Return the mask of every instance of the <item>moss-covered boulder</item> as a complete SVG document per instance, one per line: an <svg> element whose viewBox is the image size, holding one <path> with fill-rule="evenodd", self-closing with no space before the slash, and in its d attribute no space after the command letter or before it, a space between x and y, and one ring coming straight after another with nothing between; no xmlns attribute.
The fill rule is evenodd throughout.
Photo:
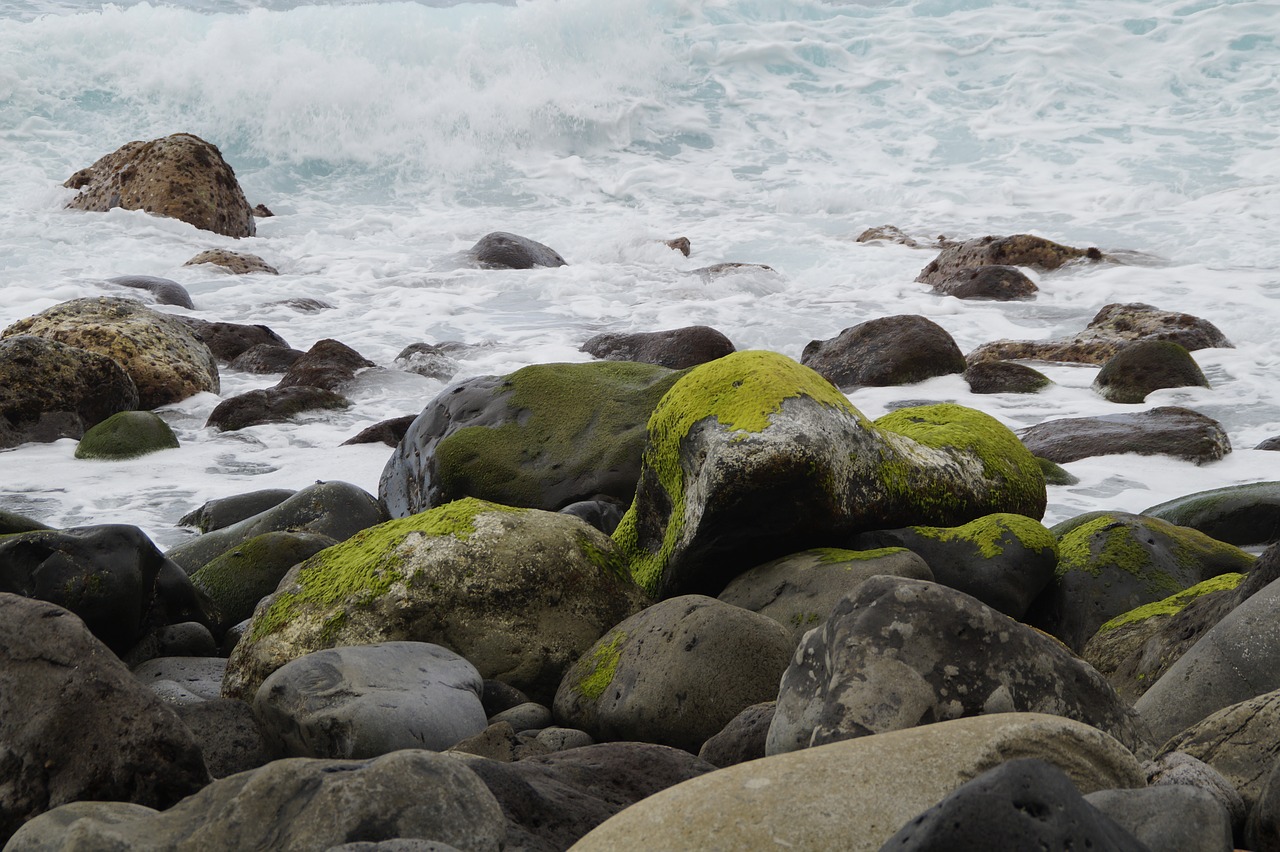
<svg viewBox="0 0 1280 852"><path fill-rule="evenodd" d="M1093 389L1109 401L1120 403L1135 404L1143 402L1149 393L1159 389L1194 386L1209 387L1209 383L1188 350L1176 342L1164 340L1147 340L1133 343L1108 360L1102 367L1093 384Z"/></svg>
<svg viewBox="0 0 1280 852"><path fill-rule="evenodd" d="M1146 509L1141 514L1196 529L1216 539L1240 546L1263 545L1280 539L1280 482L1269 481L1232 486L1193 493Z"/></svg>
<svg viewBox="0 0 1280 852"><path fill-rule="evenodd" d="M135 458L166 449L174 449L179 447L178 439L166 422L151 411L128 411L115 414L88 430L77 446L74 454L76 459L95 459L118 460Z"/></svg>
<svg viewBox="0 0 1280 852"><path fill-rule="evenodd" d="M983 517L960 526L950 528L919 526L861 534L850 545L856 547L903 547L919 555L930 568L935 581L963 592L1013 618L1021 618L1036 597L1053 578L1058 560L1056 536L1037 521L1022 515L1003 513Z"/></svg>
<svg viewBox="0 0 1280 852"><path fill-rule="evenodd" d="M1142 605L1156 602L1221 574L1248 572L1254 564L1255 557L1231 545L1213 539L1197 531L1152 518L1120 512L1092 512L1061 523L1051 528L1059 542L1059 561L1054 579L1028 610L1026 621L1054 635L1078 653L1105 622Z"/></svg>
<svg viewBox="0 0 1280 852"><path fill-rule="evenodd" d="M468 496L508 505L554 511L575 502L605 495L629 504L634 494L649 413L682 374L654 365L628 362L596 362L592 363L532 365L503 377L488 376L471 379L444 391L426 407L410 427L383 470L378 495L393 517L403 517Z"/></svg>
<svg viewBox="0 0 1280 852"><path fill-rule="evenodd" d="M448 647L475 665L483 677L502 681L549 705L565 669L610 628L649 602L629 578L609 538L570 515L506 507L467 498L430 511L374 526L294 567L255 611L248 633L232 653L224 683L224 695L249 700L266 676L290 660L322 648L400 640L430 642Z"/></svg>
<svg viewBox="0 0 1280 852"><path fill-rule="evenodd" d="M871 424L833 385L816 373L777 353L749 350L694 368L672 387L653 412L635 501L614 533L640 586L661 597L687 593L718 594L733 576L767 559L817 546L835 545L855 532L916 524L955 525L999 511L1042 517L1046 488L1038 463L1009 430L986 414L956 405L938 405L898 410Z"/></svg>

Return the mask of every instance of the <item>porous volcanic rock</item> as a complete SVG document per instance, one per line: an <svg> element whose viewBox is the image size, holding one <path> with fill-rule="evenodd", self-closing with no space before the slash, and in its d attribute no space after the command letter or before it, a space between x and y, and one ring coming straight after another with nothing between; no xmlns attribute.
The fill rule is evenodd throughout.
<svg viewBox="0 0 1280 852"><path fill-rule="evenodd" d="M968 365L964 371L963 377L970 387L971 392L977 394L1000 393L1036 393L1053 383L1042 373L1030 367L1010 361L990 361Z"/></svg>
<svg viewBox="0 0 1280 852"><path fill-rule="evenodd" d="M1144 509L1142 514L1179 525L1194 528L1216 539L1239 546L1264 545L1280 539L1280 482L1273 481L1243 484L1193 493Z"/></svg>
<svg viewBox="0 0 1280 852"><path fill-rule="evenodd" d="M1028 233L1002 237L988 236L946 246L938 256L925 267L917 277L916 281L933 285L944 285L975 268L995 265L1028 267L1041 271L1055 270L1072 261L1101 261L1103 254L1096 248L1082 249L1066 246Z"/></svg>
<svg viewBox="0 0 1280 852"><path fill-rule="evenodd" d="M189 266L206 264L216 266L234 274L264 273L278 276L278 270L269 264L259 256L254 254L230 251L223 249L213 249L200 252L182 265Z"/></svg>
<svg viewBox="0 0 1280 852"><path fill-rule="evenodd" d="M253 347L264 344L288 348L286 341L279 335L265 325L252 325L222 322L214 322L186 316L175 316L174 319L181 321L193 331L197 338L206 344L220 362L230 362Z"/></svg>
<svg viewBox="0 0 1280 852"><path fill-rule="evenodd" d="M932 288L935 293L963 299L981 299L1001 301L1021 300L1034 298L1039 289L1031 279L1015 267L1002 265L985 265L957 272L954 278L932 284Z"/></svg>
<svg viewBox="0 0 1280 852"><path fill-rule="evenodd" d="M336 392L351 381L359 370L376 366L374 362L365 358L353 349L337 340L324 339L317 342L303 355L292 363L276 386L277 390L294 387L311 387Z"/></svg>

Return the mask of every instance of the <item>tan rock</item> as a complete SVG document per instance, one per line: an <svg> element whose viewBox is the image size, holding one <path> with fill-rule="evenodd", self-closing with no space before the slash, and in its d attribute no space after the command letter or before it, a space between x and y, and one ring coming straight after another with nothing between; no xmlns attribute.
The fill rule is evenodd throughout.
<svg viewBox="0 0 1280 852"><path fill-rule="evenodd" d="M187 266L207 264L221 267L234 274L264 273L278 276L278 270L256 255L247 253L235 252L222 249L214 249L201 252L182 265Z"/></svg>

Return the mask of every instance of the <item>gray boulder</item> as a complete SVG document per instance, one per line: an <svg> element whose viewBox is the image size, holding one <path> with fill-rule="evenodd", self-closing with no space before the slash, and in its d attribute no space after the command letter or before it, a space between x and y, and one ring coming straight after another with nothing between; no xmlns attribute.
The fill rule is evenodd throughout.
<svg viewBox="0 0 1280 852"><path fill-rule="evenodd" d="M288 348L286 341L279 335L265 325L252 325L215 321L210 321L188 316L174 316L173 318L186 325L197 338L206 344L220 362L230 362L253 347L261 345L269 345Z"/></svg>
<svg viewBox="0 0 1280 852"><path fill-rule="evenodd" d="M1219 460L1231 451L1230 440L1224 428L1215 420L1192 410L1176 406L1166 406L1139 413L1052 420L1021 430L1018 434L1025 446L1037 456L1062 464L1085 458L1126 453L1149 455L1166 455L1200 464Z"/></svg>
<svg viewBox="0 0 1280 852"><path fill-rule="evenodd" d="M724 767L765 757L768 733L776 708L776 701L768 701L746 707L718 733L707 740L699 750L699 757L718 767Z"/></svg>
<svg viewBox="0 0 1280 852"><path fill-rule="evenodd" d="M1216 711L1170 738L1162 748L1162 753L1177 752L1189 755L1211 766L1227 780L1241 796L1247 811L1253 809L1262 793L1272 768L1280 759L1280 690L1275 690L1228 706Z"/></svg>
<svg viewBox="0 0 1280 852"><path fill-rule="evenodd" d="M305 353L291 364L277 385L277 389L296 387L311 387L336 392L351 382L359 371L376 366L374 362L365 358L353 349L337 340L324 339L317 342Z"/></svg>
<svg viewBox="0 0 1280 852"><path fill-rule="evenodd" d="M190 730L204 757L207 768L214 778L222 778L260 767L268 762L262 734L251 707L243 701L213 697L199 702L170 705L183 724Z"/></svg>
<svg viewBox="0 0 1280 852"><path fill-rule="evenodd" d="M1193 493L1143 510L1142 514L1196 529L1213 538L1239 546L1263 545L1280 539L1280 482L1257 482Z"/></svg>
<svg viewBox="0 0 1280 852"><path fill-rule="evenodd" d="M204 426L224 431L233 431L267 423L285 423L304 413L315 411L342 410L350 407L350 401L336 392L308 386L294 386L285 388L255 389L226 399L217 405L210 414Z"/></svg>
<svg viewBox="0 0 1280 852"><path fill-rule="evenodd" d="M196 527L202 534L229 526L275 507L298 492L290 489L265 489L211 500L179 519L178 525Z"/></svg>
<svg viewBox="0 0 1280 852"><path fill-rule="evenodd" d="M584 343L580 350L603 360L644 362L672 369L683 369L714 360L736 351L731 341L722 333L708 326L689 326L665 331L624 333L612 332L595 335Z"/></svg>
<svg viewBox="0 0 1280 852"><path fill-rule="evenodd" d="M181 285L173 280L160 277L140 275L126 275L107 279L107 283L118 286L147 291L153 296L158 304L167 304L194 310L195 306L187 290Z"/></svg>
<svg viewBox="0 0 1280 852"><path fill-rule="evenodd" d="M1041 372L1025 365L1010 361L988 361L968 365L964 371L963 377L968 384L971 392L977 394L1004 393L1036 393L1053 383Z"/></svg>
<svg viewBox="0 0 1280 852"><path fill-rule="evenodd" d="M565 261L556 251L545 245L521 236L504 232L493 232L483 236L468 252L480 266L487 268L510 269L528 269L536 267L557 267L566 265Z"/></svg>
<svg viewBox="0 0 1280 852"><path fill-rule="evenodd" d="M1086 802L1103 813L1150 850L1177 850L1181 852L1230 852L1234 849L1231 819L1223 805L1206 791L1184 785L1163 785L1145 789L1096 791L1084 797Z"/></svg>
<svg viewBox="0 0 1280 852"><path fill-rule="evenodd" d="M1186 753L1174 751L1167 751L1143 765L1150 787L1191 787L1209 794L1219 803L1226 815L1228 824L1236 835L1242 835L1248 813L1243 798L1230 781L1211 766Z"/></svg>
<svg viewBox="0 0 1280 852"><path fill-rule="evenodd" d="M804 349L800 361L844 390L865 386L890 386L916 383L935 376L964 372L966 365L964 356L952 337L941 326L922 316L903 315L873 319L848 328L832 339L811 341Z"/></svg>
<svg viewBox="0 0 1280 852"><path fill-rule="evenodd" d="M225 657L157 657L146 661L133 668L134 677L141 683L164 697L165 684L172 684L181 687L184 691L198 700L180 703L192 703L219 698L221 691L221 686L226 666Z"/></svg>

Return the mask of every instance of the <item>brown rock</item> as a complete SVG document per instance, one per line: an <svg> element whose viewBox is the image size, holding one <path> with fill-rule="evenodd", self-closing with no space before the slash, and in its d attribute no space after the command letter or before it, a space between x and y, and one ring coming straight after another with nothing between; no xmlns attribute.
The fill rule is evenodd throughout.
<svg viewBox="0 0 1280 852"><path fill-rule="evenodd" d="M887 224L882 226L869 228L860 233L856 239L858 243L881 242L889 242L896 243L913 248L919 248L919 242L908 235L896 226Z"/></svg>
<svg viewBox="0 0 1280 852"><path fill-rule="evenodd" d="M654 364L672 369L681 369L714 360L736 351L732 342L721 332L707 326L691 326L683 328L654 332L620 333L602 333L587 340L579 350L604 360L635 361Z"/></svg>
<svg viewBox="0 0 1280 852"><path fill-rule="evenodd" d="M223 268L234 274L264 273L278 276L278 270L264 261L261 257L253 254L237 252L220 249L202 251L186 262L184 266L207 264L218 266Z"/></svg>
<svg viewBox="0 0 1280 852"><path fill-rule="evenodd" d="M985 299L1001 301L1032 299L1039 289L1030 278L1013 266L1001 265L986 265L958 272L955 276L947 280L933 284L933 291L940 295L947 295L962 299Z"/></svg>
<svg viewBox="0 0 1280 852"><path fill-rule="evenodd" d="M802 352L801 363L817 372L843 390L863 386L893 386L919 382L931 377L963 372L966 366L963 354L947 331L929 319L916 315L901 315L874 319L845 329L833 339L811 341Z"/></svg>
<svg viewBox="0 0 1280 852"><path fill-rule="evenodd" d="M1024 266L1043 271L1056 269L1073 260L1099 261L1104 257L1097 248L1081 249L1062 245L1043 238L1025 234L1002 237L988 236L948 246L918 275L917 281L933 285L945 284L965 271L978 267L992 265Z"/></svg>
<svg viewBox="0 0 1280 852"><path fill-rule="evenodd" d="M1127 453L1150 455L1167 455L1200 464L1221 459L1232 450L1225 428L1216 421L1189 408L1166 406L1139 413L1052 420L1020 431L1017 435L1033 454L1059 464L1097 456Z"/></svg>

